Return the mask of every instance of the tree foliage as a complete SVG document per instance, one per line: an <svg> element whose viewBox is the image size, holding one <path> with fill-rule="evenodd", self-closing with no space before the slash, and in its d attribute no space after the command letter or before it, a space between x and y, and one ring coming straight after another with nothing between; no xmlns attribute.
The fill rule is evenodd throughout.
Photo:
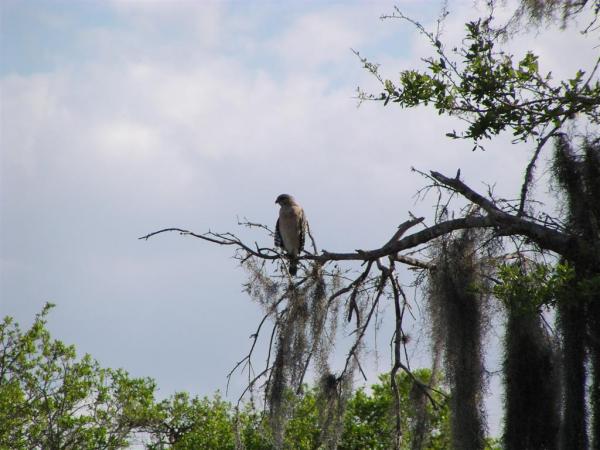
<svg viewBox="0 0 600 450"><path fill-rule="evenodd" d="M223 402L218 396L214 400L191 398L185 394L179 393L160 404L164 412L169 412L162 420L168 420L173 431L158 434L153 433L154 441L147 446L148 450L168 449L189 450L200 448L213 449L235 449L237 444L248 450L265 450L278 448L307 450L328 448L327 436L322 433L319 402L321 393L318 387L312 388L305 387L303 394L293 398L290 408L290 417L286 423L282 442L278 443L269 424L268 412L258 411L250 405L237 412L229 403ZM387 449L392 447L395 438L394 421L394 400L390 385L390 375L380 376L380 382L371 386L369 393L364 387L355 391L349 399L343 418L345 426L337 445L338 449L353 450L366 449ZM449 448L447 395L440 391L434 394L435 403L426 404L427 425L420 448L429 450ZM402 449L410 449L415 436L414 432L418 416L413 400L420 388L407 374L401 374L397 381L400 388L401 406L406 432L402 439ZM430 383L430 372L425 369L414 372L420 383Z"/></svg>
<svg viewBox="0 0 600 450"><path fill-rule="evenodd" d="M450 443L448 401L447 394L438 390L431 392L433 402L424 394L424 386L437 386L430 370L425 369L414 371L415 380L403 373L398 376L398 388L400 395L400 405L403 432L400 445L401 448L443 449L448 448ZM395 433L393 416L395 399L391 386L389 375L380 376L380 383L371 386L371 396L362 387L356 391L348 403L348 409L345 418L345 426L341 444L338 448L346 450L371 449L388 449L394 447ZM423 426L427 432L423 434Z"/></svg>
<svg viewBox="0 0 600 450"><path fill-rule="evenodd" d="M448 51L438 37L416 24L432 43L437 56L424 59L428 65L426 71L410 70L402 71L397 81L381 78L378 72L378 67L364 60L366 68L379 77L385 90L378 96L363 93L361 98L396 103L403 108L431 104L439 113L458 116L468 122L465 132L448 132L448 137L471 139L477 143L484 139L489 139L508 129L517 141L523 141L531 138L544 139L550 132L578 114L585 116L597 124L600 89L600 83L593 80L596 68L588 75L582 70L577 71L570 79L557 82L552 79L551 73L543 74L539 71L538 57L530 51L518 59L500 49L489 18L466 23L466 34L462 47ZM398 11L393 17L410 20Z"/></svg>
<svg viewBox="0 0 600 450"><path fill-rule="evenodd" d="M269 425L269 412L257 408L251 403L235 407L219 396L199 398L184 392L178 392L161 401L155 400L156 385L150 378L131 378L125 371L103 368L87 354L77 359L75 348L53 339L46 327L46 316L53 305L47 305L25 332L9 316L4 319L0 328L1 345L0 362L0 449L122 449L136 442L149 450L235 449L264 450L280 448L293 449L314 449L327 447L327 437L323 429L321 388L304 386L301 396L292 395L281 446ZM410 375L402 373L397 376L403 425L402 448L410 449L419 432L420 449L447 449L449 437L448 406L447 397L428 370L422 368ZM339 449L390 448L395 438L394 421L394 396L390 386L390 376L386 375L368 389L360 388L349 397L343 419L345 426L336 444ZM423 398L424 385L432 388L421 411L414 399Z"/></svg>
<svg viewBox="0 0 600 450"><path fill-rule="evenodd" d="M144 427L153 418L154 382L147 378L132 378L123 370L104 369L87 354L78 359L74 347L52 339L45 326L47 314L53 305L47 304L28 330L23 331L10 317L6 317L0 325L0 448L29 450L36 449L115 449L127 446L133 431Z"/></svg>

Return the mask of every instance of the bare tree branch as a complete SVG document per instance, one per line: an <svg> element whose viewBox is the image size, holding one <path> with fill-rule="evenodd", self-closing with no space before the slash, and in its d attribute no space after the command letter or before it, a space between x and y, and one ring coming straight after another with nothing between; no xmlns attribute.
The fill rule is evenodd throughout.
<svg viewBox="0 0 600 450"><path fill-rule="evenodd" d="M565 116L552 130L542 137L538 139L537 145L533 155L530 161L527 165L521 189L520 201L517 215L519 216L523 215L527 199L527 194L533 178L533 171L535 168L536 163L541 151L547 142L551 137L555 136L567 119Z"/></svg>
<svg viewBox="0 0 600 450"><path fill-rule="evenodd" d="M542 248L564 255L577 251L578 246L575 237L548 227L521 216L510 214L502 210L492 201L471 189L458 178L450 178L432 170L431 175L440 185L456 192L480 207L489 214L482 216L471 216L443 221L432 226L399 239L398 238L411 227L422 222L423 218L416 218L404 222L386 244L379 248L371 250L355 250L354 252L340 253L323 250L321 254L306 254L299 257L300 260L313 260L324 264L331 261L374 261L380 258L391 256L400 262L408 263L415 262L398 254L404 250L410 249L429 242L436 238L454 231L473 228L496 228L499 235L520 235L531 240ZM275 260L281 258L281 254L271 248L261 248L253 249L231 233L210 233L198 234L178 228L166 228L139 238L146 239L163 232L175 231L221 245L235 246L249 255L268 260ZM425 264L415 263L418 268Z"/></svg>

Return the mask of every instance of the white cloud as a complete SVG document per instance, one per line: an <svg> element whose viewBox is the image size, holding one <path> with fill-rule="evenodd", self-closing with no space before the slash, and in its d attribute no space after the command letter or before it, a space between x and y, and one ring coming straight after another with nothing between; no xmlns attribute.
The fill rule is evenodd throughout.
<svg viewBox="0 0 600 450"><path fill-rule="evenodd" d="M223 10L224 3L216 0L204 0L200 1L182 0L159 1L155 0L110 0L116 10L127 22L129 29L133 28L136 33L151 37L153 33L158 33L167 40L181 35L195 38L190 43L196 48L215 48L223 38L224 25L226 21Z"/></svg>
<svg viewBox="0 0 600 450"><path fill-rule="evenodd" d="M106 152L111 158L123 158L139 160L143 160L148 158L159 149L161 144L156 132L147 126L129 122L120 121L101 125L96 131L97 135L94 140L98 143L99 150Z"/></svg>
<svg viewBox="0 0 600 450"><path fill-rule="evenodd" d="M0 156L4 167L11 169L15 166L31 173L36 169L37 149L40 129L46 125L56 114L60 114L61 108L57 101L51 81L47 77L40 75L26 77L14 75L1 80L0 91L2 97L1 116L1 136L3 149Z"/></svg>
<svg viewBox="0 0 600 450"><path fill-rule="evenodd" d="M337 11L328 14L318 13L310 14L299 17L283 34L274 38L272 45L281 59L294 70L303 70L315 69L324 64L338 64L347 59L350 46L361 44L365 37L365 31L348 23L348 16Z"/></svg>

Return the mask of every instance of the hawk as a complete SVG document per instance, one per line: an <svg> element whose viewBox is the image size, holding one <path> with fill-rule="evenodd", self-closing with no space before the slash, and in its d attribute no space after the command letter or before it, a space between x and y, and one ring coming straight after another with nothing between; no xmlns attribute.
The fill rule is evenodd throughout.
<svg viewBox="0 0 600 450"><path fill-rule="evenodd" d="M305 238L306 221L303 209L290 194L282 194L277 197L275 203L280 204L279 217L276 223L274 241L276 247L282 247L290 258L289 273L294 277L297 272L297 257L304 248Z"/></svg>

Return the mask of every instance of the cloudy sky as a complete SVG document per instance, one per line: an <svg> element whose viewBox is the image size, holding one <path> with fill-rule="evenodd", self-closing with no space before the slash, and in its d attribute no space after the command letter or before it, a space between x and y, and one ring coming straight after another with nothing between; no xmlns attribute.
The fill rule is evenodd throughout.
<svg viewBox="0 0 600 450"><path fill-rule="evenodd" d="M126 368L132 375L155 377L163 396L181 389L204 395L225 388L225 375L245 352L261 310L240 292L245 278L230 250L173 234L139 242L138 236L172 225L197 231L233 231L247 240L269 245L268 235L237 227L237 216L272 225L276 216L275 197L282 192L293 193L305 208L318 244L329 251L379 247L411 212L430 216L432 200L416 203L414 193L426 183L409 168L434 169L453 175L460 166L464 179L476 189L495 182L497 193L514 199L529 146L508 146L508 138L501 138L484 152L471 152L471 144L447 140L444 133L461 126L426 109L406 110L374 103L357 106L356 87L377 91L377 83L362 68L351 48L382 65L383 74L393 79L400 70L421 65L419 59L432 51L408 23L378 18L395 6L432 28L440 8L439 1L191 1L85 1L3 0L0 4L0 258L0 313L27 325L47 300L57 304L48 321L53 335L96 357L104 366ZM520 37L512 46L517 55L530 48L542 56L541 65L560 77L590 63L597 51L592 40L582 40L573 29ZM452 1L443 36L454 46L460 43L464 22L479 13L472 0ZM233 383L239 388L245 380L241 377Z"/></svg>

